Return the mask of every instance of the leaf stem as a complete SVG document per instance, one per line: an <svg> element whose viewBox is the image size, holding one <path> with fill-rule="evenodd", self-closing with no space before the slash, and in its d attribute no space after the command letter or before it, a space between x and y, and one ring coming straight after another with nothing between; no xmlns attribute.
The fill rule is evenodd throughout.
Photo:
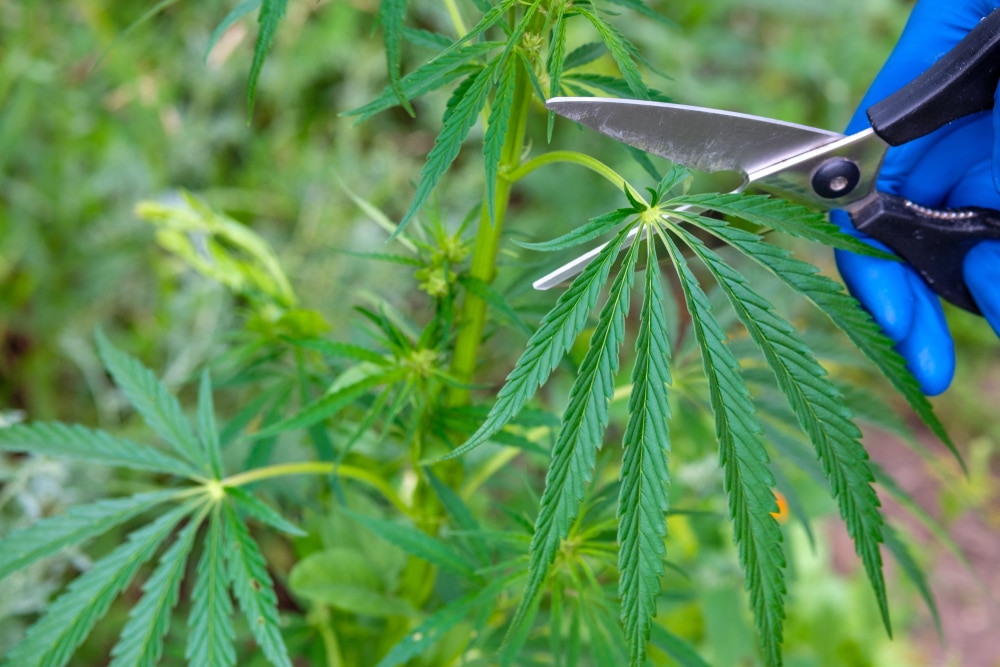
<svg viewBox="0 0 1000 667"><path fill-rule="evenodd" d="M255 469L227 477L220 482L223 487L239 487L266 479L295 475L335 475L365 483L379 491L387 500L408 517L412 516L413 512L386 481L373 472L355 466L319 461L307 461L292 463L278 464Z"/></svg>
<svg viewBox="0 0 1000 667"><path fill-rule="evenodd" d="M559 151L553 151L537 156L523 163L509 173L508 177L511 182L516 182L542 166L563 162L572 163L582 166L600 175L617 187L621 191L629 193L638 200L648 204L638 191L628 184L625 178L601 161L588 155L575 151L563 150Z"/></svg>

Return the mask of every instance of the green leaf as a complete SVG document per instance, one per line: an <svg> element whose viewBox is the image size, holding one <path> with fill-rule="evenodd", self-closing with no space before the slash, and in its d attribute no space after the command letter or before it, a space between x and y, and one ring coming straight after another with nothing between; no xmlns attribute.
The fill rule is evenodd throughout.
<svg viewBox="0 0 1000 667"><path fill-rule="evenodd" d="M146 423L178 453L200 470L209 471L209 466L200 444L178 401L151 371L134 358L115 348L99 329L96 334L100 356L107 370Z"/></svg>
<svg viewBox="0 0 1000 667"><path fill-rule="evenodd" d="M244 523L240 521L233 507L227 502L222 509L224 514L227 563L227 574L240 607L246 617L248 625L260 649L271 663L277 667L292 667L279 625L276 593L263 556Z"/></svg>
<svg viewBox="0 0 1000 667"><path fill-rule="evenodd" d="M304 407L295 415L264 428L253 434L254 439L267 438L286 431L309 427L333 416L351 404L370 389L382 384L390 384L404 377L406 373L405 369L391 369L386 371L365 375L356 381L341 387L322 396Z"/></svg>
<svg viewBox="0 0 1000 667"><path fill-rule="evenodd" d="M236 507L273 528L293 536L303 537L308 534L281 516L278 512L243 489L236 487L226 487L225 492L234 502Z"/></svg>
<svg viewBox="0 0 1000 667"><path fill-rule="evenodd" d="M199 389L198 414L198 427L201 444L210 463L212 472L216 479L222 478L223 472L221 446L215 418L210 374L206 368L203 372Z"/></svg>
<svg viewBox="0 0 1000 667"><path fill-rule="evenodd" d="M470 73L470 62L505 44L502 42L488 41L466 44L460 47L447 49L431 60L404 77L400 83L405 96L411 100L449 83ZM342 114L357 116L359 123L382 111L398 105L398 100L392 88L387 88L377 97L367 104Z"/></svg>
<svg viewBox="0 0 1000 667"><path fill-rule="evenodd" d="M547 97L554 97L560 95L561 85L561 78L565 62L566 34L566 9L567 3L561 1L558 6L551 30L551 36L547 58L547 70L549 78L549 89ZM555 114L550 111L547 115L547 141L551 144Z"/></svg>
<svg viewBox="0 0 1000 667"><path fill-rule="evenodd" d="M210 54L215 45L222 36L234 23L248 14L258 9L261 4L261 0L243 0L235 7L234 7L213 32L205 49L203 59L207 61Z"/></svg>
<svg viewBox="0 0 1000 667"><path fill-rule="evenodd" d="M671 411L666 391L671 381L669 367L670 346L662 304L663 296L653 242L648 242L644 292L628 408L629 416L623 440L624 450L620 473L618 541L620 545L618 564L621 613L632 665L645 665L647 644L659 594L665 555L664 537L666 532L665 515L669 505L667 486L669 476L666 453L670 446L668 423Z"/></svg>
<svg viewBox="0 0 1000 667"><path fill-rule="evenodd" d="M130 612L128 621L123 628L119 640L112 650L111 667L123 667L132 665L152 667L158 663L163 651L163 639L169 629L173 609L178 600L180 584L184 576L187 559L193 545L195 537L209 507L205 505L197 517L191 519L168 550L163 554L157 567L143 586L143 596Z"/></svg>
<svg viewBox="0 0 1000 667"><path fill-rule="evenodd" d="M384 366L392 363L386 356L364 347L320 338L282 338L287 342L295 346L317 351L327 356L346 358L361 362L367 362Z"/></svg>
<svg viewBox="0 0 1000 667"><path fill-rule="evenodd" d="M417 529L394 522L347 511L348 516L382 539L410 554L422 559L445 570L470 579L474 576L474 567L445 543Z"/></svg>
<svg viewBox="0 0 1000 667"><path fill-rule="evenodd" d="M585 96L594 95L590 90L594 90L622 98L629 98L633 96L628 82L620 78L588 72L573 72L565 74L562 80L564 88L569 88L571 83L574 94ZM670 102L671 98L658 90L649 88L648 93L648 99L656 101Z"/></svg>
<svg viewBox="0 0 1000 667"><path fill-rule="evenodd" d="M597 30L619 68L633 97L640 99L650 99L650 93L641 76L636 63L640 56L634 45L625 38L616 28L590 9L577 4L575 11L589 20Z"/></svg>
<svg viewBox="0 0 1000 667"><path fill-rule="evenodd" d="M237 663L231 617L233 612L232 600L229 593L225 565L227 555L221 513L221 506L217 505L212 511L202 554L197 567L195 581L191 591L192 605L188 620L188 636L185 655L190 664L206 667L231 667Z"/></svg>
<svg viewBox="0 0 1000 667"><path fill-rule="evenodd" d="M490 563L489 551L486 541L480 533L481 527L472 512L463 500L453 489L438 478L430 468L425 467L424 472L431 487L444 508L462 534L459 538L469 542L480 566Z"/></svg>
<svg viewBox="0 0 1000 667"><path fill-rule="evenodd" d="M257 81L267 53L273 42L278 25L283 17L286 8L287 0L262 0L258 20L260 27L254 49L254 53L248 80L248 120L252 118Z"/></svg>
<svg viewBox="0 0 1000 667"><path fill-rule="evenodd" d="M775 481L768 467L768 458L762 442L762 430L737 360L726 345L727 338L712 311L710 303L677 246L667 235L660 234L675 266L690 314L694 333L702 353L703 368L708 381L710 402L715 418L715 430L720 449L720 457L740 564L743 569L755 622L767 665L781 665L780 647L782 639L785 558L781 547L782 534L771 513L778 510L772 490Z"/></svg>
<svg viewBox="0 0 1000 667"><path fill-rule="evenodd" d="M891 525L886 524L884 528L885 544L906 576L913 583L928 609L932 617L939 640L944 643L945 639L938 609L932 591L922 570L907 545Z"/></svg>
<svg viewBox="0 0 1000 667"><path fill-rule="evenodd" d="M409 223L427 200L443 174L450 166L459 153L461 146L485 105L502 60L498 57L492 60L481 70L472 76L467 90L445 114L442 127L420 173L420 180L413 200L393 236L398 235Z"/></svg>
<svg viewBox="0 0 1000 667"><path fill-rule="evenodd" d="M130 534L128 540L99 561L89 570L75 579L61 596L49 605L41 618L28 629L24 639L7 656L7 664L22 667L43 666L60 667L69 661L75 649L87 637L94 625L106 612L114 600L127 586L143 563L153 556L158 547L170 534L178 523L193 512L201 501L193 501L170 511L144 527Z"/></svg>
<svg viewBox="0 0 1000 667"><path fill-rule="evenodd" d="M581 67L596 60L608 51L603 42L598 41L581 45L575 49L566 56L562 65L563 70L566 71Z"/></svg>
<svg viewBox="0 0 1000 667"><path fill-rule="evenodd" d="M557 238L542 242L532 243L516 241L518 245L527 249L544 252L549 252L562 250L586 243L610 231L619 224L638 212L634 208L621 208L591 219L585 224Z"/></svg>
<svg viewBox="0 0 1000 667"><path fill-rule="evenodd" d="M71 507L65 514L41 519L27 527L6 534L0 542L0 580L14 572L41 559L52 555L64 548L76 545L101 534L158 505L177 496L177 491L161 491L124 498L101 500L91 504Z"/></svg>
<svg viewBox="0 0 1000 667"><path fill-rule="evenodd" d="M883 541L880 503L873 487L874 477L868 462L867 453L859 441L861 434L836 387L826 377L826 373L790 324L774 312L772 305L748 286L743 278L697 238L685 231L679 231L683 239L712 272L748 332L763 354L800 425L812 442L824 473L874 590L887 631L891 630L880 548ZM745 246L749 254L760 252L765 243L758 238L757 244Z"/></svg>
<svg viewBox="0 0 1000 667"><path fill-rule="evenodd" d="M500 314L511 324L530 337L533 331L523 320L500 293L488 283L471 275L459 275L458 282L467 290L481 299Z"/></svg>
<svg viewBox="0 0 1000 667"><path fill-rule="evenodd" d="M724 215L735 217L765 227L769 227L787 234L858 254L893 260L897 258L843 232L822 213L769 195L748 195L740 193L718 194L706 194L684 195L665 203L666 206L687 205L715 211Z"/></svg>
<svg viewBox="0 0 1000 667"><path fill-rule="evenodd" d="M553 309L547 313L499 392L495 403L479 429L460 447L442 458L446 459L461 456L484 442L511 421L549 376L586 326L588 315L596 304L619 249L629 231L625 228L592 260L559 298Z"/></svg>
<svg viewBox="0 0 1000 667"><path fill-rule="evenodd" d="M679 667L712 667L704 661L690 644L680 637L673 634L658 624L652 624L651 637L653 644L678 663Z"/></svg>
<svg viewBox="0 0 1000 667"><path fill-rule="evenodd" d="M0 429L0 451L13 451L78 460L89 463L143 470L189 478L205 477L205 473L188 463L161 452L152 447L121 438L114 437L102 431L91 430L79 425L69 425L56 422L37 422L25 425L18 424Z"/></svg>
<svg viewBox="0 0 1000 667"><path fill-rule="evenodd" d="M332 606L336 609L350 613L379 618L412 616L416 613L410 604L401 599L387 595L384 591L384 582L372 561L370 556L358 550L344 547L336 547L322 551L315 552L298 562L289 575L289 586L295 594L309 600Z"/></svg>
<svg viewBox="0 0 1000 667"><path fill-rule="evenodd" d="M497 178L514 101L519 65L518 60L509 60L499 76L499 83L490 113L484 139L483 151L485 168L486 203L491 226L495 224L495 213Z"/></svg>
<svg viewBox="0 0 1000 667"><path fill-rule="evenodd" d="M961 456L936 415L931 404L906 366L906 361L895 349L895 345L854 298L846 293L841 285L822 275L811 265L790 257L788 252L768 244L758 244L756 235L729 227L722 221L699 217L694 222L714 234L767 268L771 273L810 300L831 319L834 324L849 337L857 349L872 361L900 393L920 418L950 450L958 461L962 462ZM675 210L671 215L679 215Z"/></svg>
<svg viewBox="0 0 1000 667"><path fill-rule="evenodd" d="M488 605L492 605L503 590L509 583L509 578L495 579L485 587L458 599L449 602L411 631L385 655L375 667L396 667L425 652L442 638L445 633L459 623L467 619L477 610Z"/></svg>
<svg viewBox="0 0 1000 667"><path fill-rule="evenodd" d="M645 17L650 18L664 25L671 27L677 27L675 23L666 17L652 9L642 0L606 0L613 4L628 8L640 14Z"/></svg>
<svg viewBox="0 0 1000 667"><path fill-rule="evenodd" d="M404 90L400 79L401 59L401 45L403 37L403 24L405 19L407 0L380 0L379 18L383 27L387 69L390 85L397 99L411 117L415 115Z"/></svg>
<svg viewBox="0 0 1000 667"><path fill-rule="evenodd" d="M619 348L624 337L625 320L629 307L629 299L640 242L634 239L623 259L622 267L613 284L590 341L589 347L570 392L569 400L553 450L530 550L529 574L526 589L507 635L514 636L540 593L561 543L567 536L589 483L608 420L608 407L614 391L614 382L618 367Z"/></svg>
<svg viewBox="0 0 1000 667"><path fill-rule="evenodd" d="M402 33L405 40L417 46L438 50L448 48L452 43L452 39L445 35L439 33L407 26L403 26Z"/></svg>

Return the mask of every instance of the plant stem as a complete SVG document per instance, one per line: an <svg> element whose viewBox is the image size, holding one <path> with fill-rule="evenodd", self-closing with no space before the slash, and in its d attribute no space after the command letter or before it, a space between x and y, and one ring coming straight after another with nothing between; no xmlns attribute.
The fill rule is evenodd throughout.
<svg viewBox="0 0 1000 667"><path fill-rule="evenodd" d="M471 262L470 276L491 284L495 276L499 244L513 181L509 176L520 164L532 93L528 76L519 68L516 77L514 99L498 171L494 202L494 214L491 222L488 204L484 202L481 214ZM463 303L460 330L457 337L451 368L452 376L464 385L472 381L478 358L478 352L486 322L486 303L474 294L466 291ZM468 402L470 392L467 388L451 387L446 401L450 405L462 405Z"/></svg>
<svg viewBox="0 0 1000 667"><path fill-rule="evenodd" d="M341 477L351 479L368 484L379 491L387 500L408 517L412 516L412 511L389 484L375 473L358 467L331 462L308 461L292 463L279 464L256 469L230 476L220 482L223 487L235 487L244 486L261 480L285 476L306 474L313 475L326 475L335 474Z"/></svg>
<svg viewBox="0 0 1000 667"><path fill-rule="evenodd" d="M454 0L445 0L445 4L455 30L459 38L463 37L467 33L467 29L462 18L459 10Z"/></svg>

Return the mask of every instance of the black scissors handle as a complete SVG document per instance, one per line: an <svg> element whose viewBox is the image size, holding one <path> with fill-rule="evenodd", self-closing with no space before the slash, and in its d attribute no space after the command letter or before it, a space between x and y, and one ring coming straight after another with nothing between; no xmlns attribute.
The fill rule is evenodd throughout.
<svg viewBox="0 0 1000 667"><path fill-rule="evenodd" d="M897 146L921 137L957 119L992 109L1000 75L1000 8L987 16L957 45L920 76L903 88L866 111L874 132L890 145ZM883 243L912 265L937 294L963 309L980 315L980 310L964 281L962 269L966 254L977 243L984 240L1000 240L1000 211L983 208L944 210L923 207L893 195L877 193L850 213L856 229Z"/></svg>

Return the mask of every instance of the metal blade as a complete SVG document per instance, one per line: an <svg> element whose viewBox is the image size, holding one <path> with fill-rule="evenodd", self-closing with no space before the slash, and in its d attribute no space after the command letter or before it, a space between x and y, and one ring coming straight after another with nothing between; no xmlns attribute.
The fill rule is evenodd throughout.
<svg viewBox="0 0 1000 667"><path fill-rule="evenodd" d="M586 97L576 98L561 97L547 100L547 108L617 140L701 172L732 171L747 175L760 171L776 163L844 138L842 134L796 124L745 114L698 107L646 101Z"/></svg>

